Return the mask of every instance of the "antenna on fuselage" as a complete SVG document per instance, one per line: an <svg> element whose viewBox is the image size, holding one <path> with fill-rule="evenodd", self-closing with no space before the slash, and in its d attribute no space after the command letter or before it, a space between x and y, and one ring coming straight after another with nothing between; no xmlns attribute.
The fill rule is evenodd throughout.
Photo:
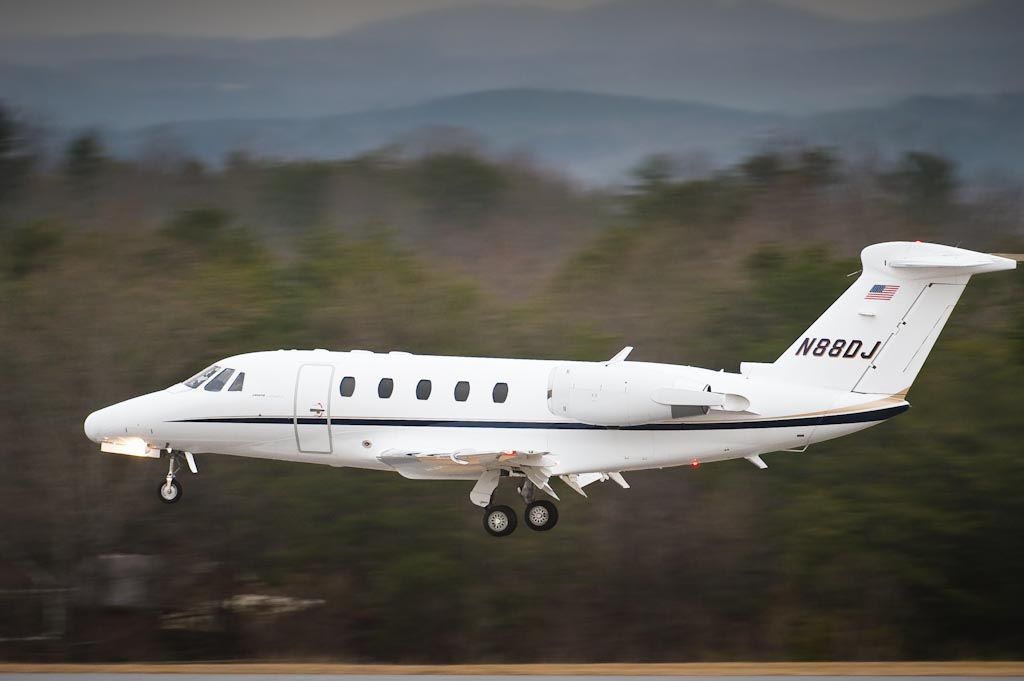
<svg viewBox="0 0 1024 681"><path fill-rule="evenodd" d="M623 362L626 358L632 351L634 349L633 346L626 346L615 355L608 361L608 364L613 364Z"/></svg>

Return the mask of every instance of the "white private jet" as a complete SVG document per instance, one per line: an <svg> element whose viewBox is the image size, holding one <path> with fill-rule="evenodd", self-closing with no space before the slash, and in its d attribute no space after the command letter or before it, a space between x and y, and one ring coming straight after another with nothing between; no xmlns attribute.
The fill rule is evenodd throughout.
<svg viewBox="0 0 1024 681"><path fill-rule="evenodd" d="M738 374L684 366L627 361L629 346L607 361L595 362L423 356L400 352L261 351L223 359L185 382L93 412L84 423L85 434L106 452L169 459L169 469L158 490L165 503L179 502L183 491L176 477L182 461L196 474L195 453L212 453L390 471L411 479L475 481L469 499L484 510L483 527L494 537L513 533L518 521L513 508L490 503L502 477L518 478L528 528L549 531L558 521L557 507L548 500L533 498L538 490L557 500L551 481L557 477L579 495L593 482L610 480L627 489L622 472L742 458L764 470L763 453L806 450L807 446L871 427L908 409L907 393L971 275L1015 268L1018 256L1005 257L927 243L892 242L870 246L862 251L863 271L854 284L773 363L742 363Z"/></svg>

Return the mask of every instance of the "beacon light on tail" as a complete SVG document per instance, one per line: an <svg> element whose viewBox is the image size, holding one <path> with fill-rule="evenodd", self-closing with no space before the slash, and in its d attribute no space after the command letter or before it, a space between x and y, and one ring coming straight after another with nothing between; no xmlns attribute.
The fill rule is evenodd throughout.
<svg viewBox="0 0 1024 681"><path fill-rule="evenodd" d="M558 501L555 478L585 497L585 486L609 480L629 489L622 472L745 458L760 470L767 467L761 455L778 451L804 451L810 445L871 427L908 409L907 394L971 276L1015 268L1019 256L1004 257L926 243L893 242L864 248L860 278L772 363L742 363L738 374L686 366L628 361L629 347L606 362L584 362L411 355L407 353L329 352L325 350L257 352L224 359L183 383L99 410L87 418L84 432L106 452L168 458L168 471L158 490L166 503L179 502L182 488L176 477L183 460L194 474L198 471L193 454L220 454L390 471L417 480L462 480L472 484L469 500L484 509L483 528L495 537L511 534L519 523L514 509L491 502L500 480L513 477L525 505L524 524L534 531L550 530L558 521L557 507L538 493Z"/></svg>

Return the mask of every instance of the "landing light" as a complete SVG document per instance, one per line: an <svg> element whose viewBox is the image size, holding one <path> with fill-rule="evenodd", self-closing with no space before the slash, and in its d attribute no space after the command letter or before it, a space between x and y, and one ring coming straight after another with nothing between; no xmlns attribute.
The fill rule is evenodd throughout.
<svg viewBox="0 0 1024 681"><path fill-rule="evenodd" d="M160 454L160 450L150 448L144 439L135 437L122 438L112 441L103 441L100 448L102 452L141 457L159 458Z"/></svg>

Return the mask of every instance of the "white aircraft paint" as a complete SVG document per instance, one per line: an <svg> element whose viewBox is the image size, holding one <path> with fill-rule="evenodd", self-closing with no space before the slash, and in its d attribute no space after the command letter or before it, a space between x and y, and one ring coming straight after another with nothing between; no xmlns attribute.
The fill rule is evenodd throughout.
<svg viewBox="0 0 1024 681"><path fill-rule="evenodd" d="M107 452L169 459L169 471L159 490L164 501L178 501L182 490L175 477L183 458L195 473L194 453L211 453L391 471L413 479L475 479L471 501L486 508L484 522L487 531L500 537L516 529L515 513L509 507L488 505L501 476L519 477L529 528L550 529L558 519L552 503L532 500L536 489L558 499L549 481L557 476L579 494L594 481L610 479L628 488L620 472L743 458L763 469L762 453L799 449L875 425L910 408L905 396L971 275L1015 268L1015 259L933 244L896 242L870 246L862 252L862 276L773 364L743 363L739 374L692 367L627 361L628 347L606 363L412 355L407 353L331 352L326 350L257 352L226 358L191 380L96 411L85 420L85 434Z"/></svg>

